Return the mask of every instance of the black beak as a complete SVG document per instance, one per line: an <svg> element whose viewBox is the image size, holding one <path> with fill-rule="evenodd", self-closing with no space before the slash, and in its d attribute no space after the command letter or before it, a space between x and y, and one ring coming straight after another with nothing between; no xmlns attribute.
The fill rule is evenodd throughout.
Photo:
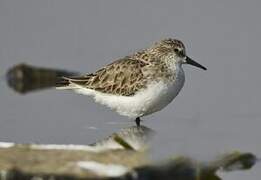
<svg viewBox="0 0 261 180"><path fill-rule="evenodd" d="M193 60L187 56L186 57L186 63L191 65L195 66L204 70L207 70L207 68L201 65Z"/></svg>

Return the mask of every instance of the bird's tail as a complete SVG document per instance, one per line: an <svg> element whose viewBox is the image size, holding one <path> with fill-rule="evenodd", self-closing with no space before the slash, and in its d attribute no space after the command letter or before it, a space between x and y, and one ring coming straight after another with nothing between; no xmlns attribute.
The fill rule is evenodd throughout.
<svg viewBox="0 0 261 180"><path fill-rule="evenodd" d="M55 88L59 90L67 90L78 89L78 86L70 81L70 77L59 77L61 78L57 79Z"/></svg>
<svg viewBox="0 0 261 180"><path fill-rule="evenodd" d="M69 80L65 77L60 77L59 79L58 77L55 85L56 90L57 89L71 89L69 88L70 84Z"/></svg>

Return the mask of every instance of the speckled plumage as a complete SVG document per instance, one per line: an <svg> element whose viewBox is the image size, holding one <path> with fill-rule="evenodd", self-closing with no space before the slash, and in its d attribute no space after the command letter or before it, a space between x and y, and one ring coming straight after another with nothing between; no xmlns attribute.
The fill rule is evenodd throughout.
<svg viewBox="0 0 261 180"><path fill-rule="evenodd" d="M168 65L167 59L168 55L175 47L184 48L182 41L170 39L166 39L154 44L152 47L142 50L130 56L127 56L121 59L117 60L94 73L89 74L78 77L74 77L66 78L70 83L105 93L127 96L132 96L141 89L146 87L148 82L152 80L168 80L170 79L174 81L174 74L169 70Z"/></svg>
<svg viewBox="0 0 261 180"><path fill-rule="evenodd" d="M144 67L148 64L134 59L126 58L128 57L118 60L111 64L110 64L94 73L86 75L80 77L68 78L71 84L76 84L83 87L95 90L100 92L118 95L129 96L133 95L140 89L145 87L146 80L142 71Z"/></svg>

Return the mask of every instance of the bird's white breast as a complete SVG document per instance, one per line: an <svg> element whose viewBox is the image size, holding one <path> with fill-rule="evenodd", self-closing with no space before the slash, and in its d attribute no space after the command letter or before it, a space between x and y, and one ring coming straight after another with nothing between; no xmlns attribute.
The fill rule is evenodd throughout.
<svg viewBox="0 0 261 180"><path fill-rule="evenodd" d="M119 114L133 118L144 116L160 110L170 103L178 94L184 84L185 78L182 68L178 66L176 70L176 74L175 81L167 83L163 81L154 81L149 84L146 89L144 89L138 92L133 96L123 96L108 94L85 88L75 89L75 91L82 94L89 95L93 96L96 102L107 106L119 113Z"/></svg>

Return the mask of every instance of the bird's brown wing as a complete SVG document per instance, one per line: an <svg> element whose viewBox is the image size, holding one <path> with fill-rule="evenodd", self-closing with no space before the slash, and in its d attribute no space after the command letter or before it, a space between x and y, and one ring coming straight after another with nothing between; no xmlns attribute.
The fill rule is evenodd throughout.
<svg viewBox="0 0 261 180"><path fill-rule="evenodd" d="M95 73L85 75L77 77L73 77L65 78L72 84L80 86L84 88L91 89L101 92L106 93L117 95L127 96L131 96L135 94L139 90L146 87L146 80L142 71L143 67L147 65L146 62L129 58L128 56L124 58L116 61L95 72Z"/></svg>

